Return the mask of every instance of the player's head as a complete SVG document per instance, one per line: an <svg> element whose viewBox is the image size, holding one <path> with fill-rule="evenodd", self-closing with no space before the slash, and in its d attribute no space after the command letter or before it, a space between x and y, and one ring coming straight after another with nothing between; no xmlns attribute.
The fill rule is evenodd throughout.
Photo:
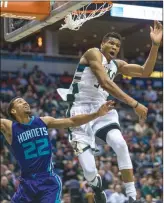
<svg viewBox="0 0 164 203"><path fill-rule="evenodd" d="M25 116L29 116L31 113L30 105L22 98L21 97L17 97L13 99L12 99L9 104L8 111L9 116L14 120L17 120L18 115L20 118Z"/></svg>
<svg viewBox="0 0 164 203"><path fill-rule="evenodd" d="M101 50L104 55L107 59L107 60L111 60L117 57L118 54L120 50L122 38L120 34L113 32L109 32L111 33L107 33L103 38L101 45Z"/></svg>

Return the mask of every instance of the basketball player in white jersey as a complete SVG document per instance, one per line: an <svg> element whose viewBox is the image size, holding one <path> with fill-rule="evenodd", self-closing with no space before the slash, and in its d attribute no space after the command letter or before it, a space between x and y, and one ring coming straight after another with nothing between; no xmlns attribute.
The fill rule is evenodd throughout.
<svg viewBox="0 0 164 203"><path fill-rule="evenodd" d="M88 50L81 58L79 64L75 73L73 81L67 93L65 90L59 89L58 91L62 98L72 103L68 112L67 113L71 116L79 114L95 112L107 99L109 94L122 101L132 107L141 120L145 120L147 116L147 108L126 94L112 81L117 74L124 74L133 77L149 77L153 71L157 56L158 49L162 38L162 25L156 21L154 23L154 28L150 27L150 36L152 41L152 45L149 56L143 66L135 64L129 64L124 61L115 59L120 50L121 42L121 36L116 33L109 33L103 37L100 49L94 48ZM121 172L125 187L127 196L129 197L129 203L134 203L136 199L136 190L134 184L133 173L133 169L127 145L121 133L117 111L113 109L106 115L79 127L70 129L70 140L75 152L78 156L79 161L83 169L84 175L86 179L93 189L95 193L94 199L96 203L106 203L106 198L105 194L102 190L102 183L101 178L97 173L94 156L95 146L95 137L97 137L105 142L113 148L117 156L118 166Z"/></svg>

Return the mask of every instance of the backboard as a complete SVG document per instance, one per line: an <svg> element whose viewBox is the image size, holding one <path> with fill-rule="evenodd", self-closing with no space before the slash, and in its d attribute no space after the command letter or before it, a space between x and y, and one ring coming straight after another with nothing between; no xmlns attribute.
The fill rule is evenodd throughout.
<svg viewBox="0 0 164 203"><path fill-rule="evenodd" d="M65 16L71 12L84 6L91 2L91 0L83 1L84 2L78 1L70 1L72 0L63 1L57 0L56 2L48 0L44 6L40 6L39 4L36 7L36 3L39 3L37 0L35 3L36 9L32 9L35 7L33 6L28 8L22 4L26 2L23 2L19 1L19 4L20 8L25 12L20 14L20 9L18 9L19 13L13 11L13 6L9 5L13 2L12 1L8 1L2 0L1 3L1 16L4 17L4 37L6 41L13 42L21 39L47 26L53 24L58 21L64 18ZM5 12L7 8L11 8L8 12L8 13ZM45 9L40 9L44 7ZM34 1L32 2L30 3L34 3ZM44 3L46 2L41 2Z"/></svg>

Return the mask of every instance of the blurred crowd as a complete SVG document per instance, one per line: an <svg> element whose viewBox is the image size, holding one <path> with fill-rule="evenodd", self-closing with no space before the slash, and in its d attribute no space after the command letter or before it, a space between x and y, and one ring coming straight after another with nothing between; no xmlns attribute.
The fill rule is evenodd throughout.
<svg viewBox="0 0 164 203"><path fill-rule="evenodd" d="M119 113L121 126L123 135L128 145L134 168L135 178L135 182L137 190L137 199L141 199L142 203L162 203L163 182L162 177L163 170L162 163L162 137L163 133L162 100L162 87L159 87L154 90L153 84L151 80L145 80L144 85L139 83L133 84L127 79L120 78L118 81L119 86L127 93L148 107L149 110L147 122L138 122L138 119L131 108L117 101L116 109ZM17 72L1 72L2 78L0 87L1 103L1 117L8 118L6 114L6 109L9 101L16 96L22 96L31 106L32 114L36 116L42 116L49 115L56 118L65 117L65 111L68 106L67 102L62 101L56 90L58 87L68 88L73 78L66 72L62 75L47 74L39 69L37 65L30 71L25 63ZM62 203L93 203L93 194L91 189L83 177L82 170L77 159L74 155L71 147L68 141L68 132L64 129L60 130L54 129L49 130L53 151L53 160L55 171L59 174L63 181L63 198ZM120 173L118 169L116 156L113 150L107 145L103 146L99 145L99 152L95 158L99 173L102 177L103 183L108 199L107 203L126 203L127 199L125 195ZM3 135L0 136L1 142L1 192L0 199L1 203L9 203L12 196L18 187L20 171L18 166L14 158L10 152L7 144L4 140Z"/></svg>

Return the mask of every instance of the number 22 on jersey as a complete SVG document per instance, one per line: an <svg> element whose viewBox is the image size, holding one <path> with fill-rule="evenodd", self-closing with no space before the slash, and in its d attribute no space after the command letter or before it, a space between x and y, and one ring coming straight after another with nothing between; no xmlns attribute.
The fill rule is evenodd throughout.
<svg viewBox="0 0 164 203"><path fill-rule="evenodd" d="M22 145L24 149L24 153L26 161L28 159L36 158L36 157L50 154L50 150L48 148L49 144L48 146L48 142L47 138L43 138L38 140L27 142L28 143L23 143Z"/></svg>

